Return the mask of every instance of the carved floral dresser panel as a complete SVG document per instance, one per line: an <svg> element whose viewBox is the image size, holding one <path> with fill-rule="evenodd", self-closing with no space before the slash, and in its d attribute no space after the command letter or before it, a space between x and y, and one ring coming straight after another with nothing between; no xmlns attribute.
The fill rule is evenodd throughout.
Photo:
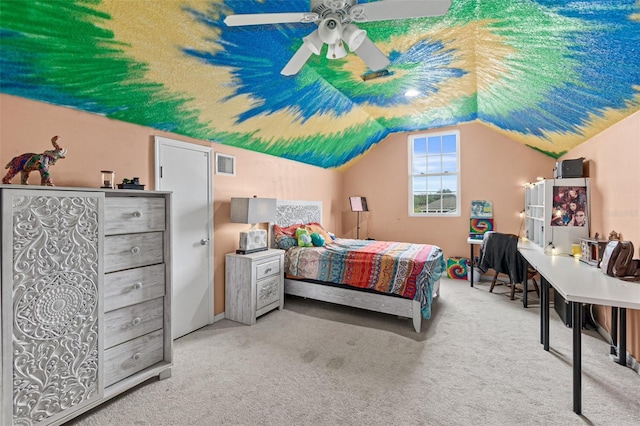
<svg viewBox="0 0 640 426"><path fill-rule="evenodd" d="M12 331L3 320L3 362L8 371L4 372L3 387L3 400L11 399L13 408L11 415L14 423L33 424L54 418L62 412L87 403L101 396L100 377L102 362L100 323L102 280L102 213L103 193L25 190L3 190L3 316L12 311Z"/></svg>

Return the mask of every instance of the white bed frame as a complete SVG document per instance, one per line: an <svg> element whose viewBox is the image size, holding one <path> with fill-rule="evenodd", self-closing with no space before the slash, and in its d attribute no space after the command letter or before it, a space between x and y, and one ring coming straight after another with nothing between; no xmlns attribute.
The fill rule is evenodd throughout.
<svg viewBox="0 0 640 426"><path fill-rule="evenodd" d="M415 331L419 333L421 329L422 318L420 305L418 301L374 293L371 293L298 280L284 279L284 293L296 296L389 314L412 319ZM322 201L307 201L277 200L275 224L284 227L296 224L315 222L322 223ZM440 280L438 279L434 284L434 299L439 296Z"/></svg>

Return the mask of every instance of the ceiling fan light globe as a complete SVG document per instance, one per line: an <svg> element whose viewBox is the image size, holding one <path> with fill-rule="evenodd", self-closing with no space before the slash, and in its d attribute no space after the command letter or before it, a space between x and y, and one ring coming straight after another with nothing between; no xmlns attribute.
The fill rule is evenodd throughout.
<svg viewBox="0 0 640 426"><path fill-rule="evenodd" d="M342 35L342 39L347 45L352 52L358 49L366 38L366 31L359 28L353 24L349 24L344 27Z"/></svg>
<svg viewBox="0 0 640 426"><path fill-rule="evenodd" d="M323 41L320 38L318 31L319 30L315 30L315 31L304 37L303 38L304 43L306 46L313 54L318 55L320 54L323 45Z"/></svg>
<svg viewBox="0 0 640 426"><path fill-rule="evenodd" d="M348 53L347 52L342 42L338 42L338 43L328 45L327 56L326 54L327 59L340 59L346 57Z"/></svg>
<svg viewBox="0 0 640 426"><path fill-rule="evenodd" d="M332 18L326 18L319 24L318 29L318 33L321 40L325 43L331 45L336 43L341 40L342 32L342 25L336 19Z"/></svg>

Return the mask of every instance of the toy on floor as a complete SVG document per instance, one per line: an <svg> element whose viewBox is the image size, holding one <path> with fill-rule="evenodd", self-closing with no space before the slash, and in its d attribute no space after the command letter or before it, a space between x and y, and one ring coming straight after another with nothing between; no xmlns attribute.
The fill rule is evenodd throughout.
<svg viewBox="0 0 640 426"><path fill-rule="evenodd" d="M51 180L49 169L50 166L55 164L57 160L65 157L67 150L61 148L58 144L59 136L54 136L51 140L55 150L45 150L42 154L27 153L14 157L5 167L8 171L1 182L4 184L10 184L14 176L21 172L21 185L28 185L28 179L30 172L38 170L41 176L41 186L54 186Z"/></svg>

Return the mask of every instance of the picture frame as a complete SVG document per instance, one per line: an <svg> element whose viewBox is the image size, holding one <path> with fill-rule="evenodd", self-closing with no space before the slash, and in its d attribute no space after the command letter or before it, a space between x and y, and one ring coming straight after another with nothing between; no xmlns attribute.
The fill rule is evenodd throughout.
<svg viewBox="0 0 640 426"><path fill-rule="evenodd" d="M471 205L471 218L493 218L493 210L492 201L486 200L472 200Z"/></svg>

